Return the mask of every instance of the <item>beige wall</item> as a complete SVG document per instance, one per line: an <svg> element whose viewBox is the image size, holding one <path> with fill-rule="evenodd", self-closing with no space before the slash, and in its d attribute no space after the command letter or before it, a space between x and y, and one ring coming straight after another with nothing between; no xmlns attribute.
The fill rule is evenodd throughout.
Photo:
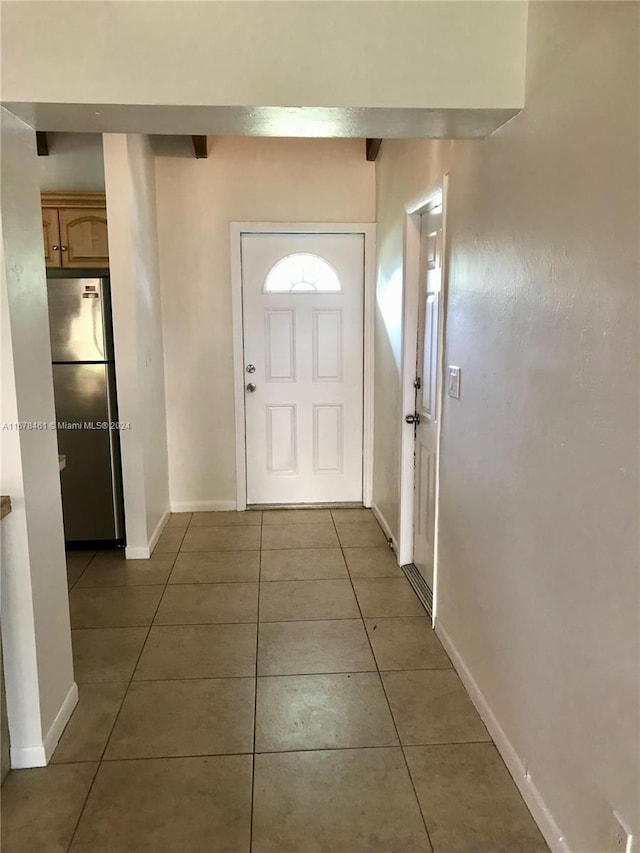
<svg viewBox="0 0 640 853"><path fill-rule="evenodd" d="M481 108L522 107L527 4L523 2L289 2L46 2L6 2L2 2L2 97L4 101L107 105L111 104L220 105L236 106L419 107Z"/></svg>
<svg viewBox="0 0 640 853"><path fill-rule="evenodd" d="M174 509L234 507L236 498L234 405L230 262L230 221L285 222L373 222L375 201L374 166L365 160L363 140L298 140L243 138L211 138L209 156L207 160L195 160L189 150L190 140L175 143L184 147L160 156L156 160L168 424L171 503Z"/></svg>
<svg viewBox="0 0 640 853"><path fill-rule="evenodd" d="M120 431L128 558L147 558L166 521L169 505L167 439L160 283L157 226L154 157L148 138L139 135L109 134L104 136L104 146L114 338L119 414L119 420L130 423L132 428Z"/></svg>
<svg viewBox="0 0 640 853"><path fill-rule="evenodd" d="M517 780L525 791L537 790L547 810L545 826L554 850L595 853L607 850L613 808L638 834L638 662L640 658L638 611L638 227L638 5L630 3L532 3L529 24L527 110L484 142L459 145L452 151L429 143L384 143L379 169L380 314L399 317L400 203L424 191L443 164L451 168L449 220L450 286L446 360L462 367L461 400L445 399L441 481L441 542L437 617L528 776ZM381 460L395 434L378 398L376 413L376 498L393 524L397 515L396 464ZM379 317L378 389L398 403L398 344ZM555 820L565 847L552 835Z"/></svg>

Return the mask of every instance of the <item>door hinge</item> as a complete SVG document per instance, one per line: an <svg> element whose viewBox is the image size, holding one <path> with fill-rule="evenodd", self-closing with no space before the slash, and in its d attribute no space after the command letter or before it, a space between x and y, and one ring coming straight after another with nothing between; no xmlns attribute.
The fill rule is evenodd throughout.
<svg viewBox="0 0 640 853"><path fill-rule="evenodd" d="M413 385L414 389L418 390L421 389L421 379L418 375L414 380Z"/></svg>

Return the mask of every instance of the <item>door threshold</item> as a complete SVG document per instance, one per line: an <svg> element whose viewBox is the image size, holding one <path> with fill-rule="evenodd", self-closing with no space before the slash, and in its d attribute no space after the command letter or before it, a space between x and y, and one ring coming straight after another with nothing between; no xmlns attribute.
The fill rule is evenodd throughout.
<svg viewBox="0 0 640 853"><path fill-rule="evenodd" d="M364 508L363 502L327 502L325 503L294 503L272 504L247 504L247 509L255 510L302 509L331 509Z"/></svg>
<svg viewBox="0 0 640 853"><path fill-rule="evenodd" d="M433 593L427 583L414 564L401 565L401 569L404 573L418 598L425 609L429 617L433 617Z"/></svg>

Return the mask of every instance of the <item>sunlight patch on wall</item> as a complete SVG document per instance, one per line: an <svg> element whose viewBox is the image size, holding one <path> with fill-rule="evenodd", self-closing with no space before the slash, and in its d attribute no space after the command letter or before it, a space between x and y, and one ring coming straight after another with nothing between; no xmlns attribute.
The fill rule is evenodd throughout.
<svg viewBox="0 0 640 853"><path fill-rule="evenodd" d="M398 374L400 376L402 353L402 322L403 288L402 268L399 264L386 278L383 270L379 271L379 281L376 298L379 311L388 339Z"/></svg>

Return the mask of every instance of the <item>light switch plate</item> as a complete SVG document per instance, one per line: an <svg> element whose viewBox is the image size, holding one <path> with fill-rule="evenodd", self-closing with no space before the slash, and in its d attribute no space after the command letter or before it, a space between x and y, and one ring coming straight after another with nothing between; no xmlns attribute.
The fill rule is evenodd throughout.
<svg viewBox="0 0 640 853"><path fill-rule="evenodd" d="M460 367L452 365L448 365L448 395L455 399L460 399Z"/></svg>

